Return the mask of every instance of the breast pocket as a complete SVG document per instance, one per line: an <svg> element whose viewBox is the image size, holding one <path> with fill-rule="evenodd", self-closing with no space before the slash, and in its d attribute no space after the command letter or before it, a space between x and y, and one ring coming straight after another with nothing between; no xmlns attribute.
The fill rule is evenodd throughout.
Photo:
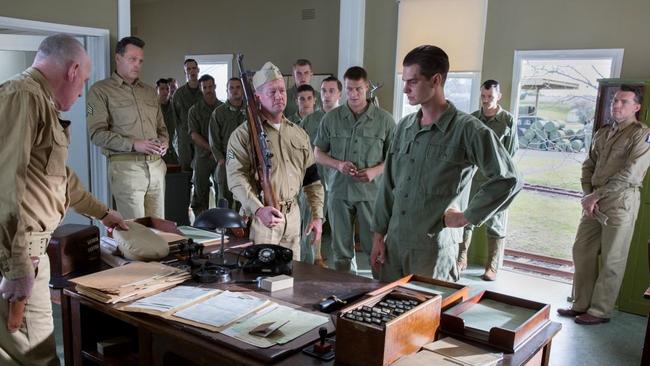
<svg viewBox="0 0 650 366"><path fill-rule="evenodd" d="M459 147L434 144L428 144L426 152L426 158L425 163L421 171L420 184L420 188L424 193L443 196L449 196L454 195L460 192L461 171L465 164L465 150Z"/></svg>
<svg viewBox="0 0 650 366"><path fill-rule="evenodd" d="M63 131L54 130L52 138L52 149L49 155L46 170L47 175L54 176L66 176L66 164L68 152L69 139Z"/></svg>
<svg viewBox="0 0 650 366"><path fill-rule="evenodd" d="M135 101L128 99L122 100L110 101L110 111L112 119L113 124L120 127L124 128L128 128L134 124L138 117L138 113L135 107Z"/></svg>
<svg viewBox="0 0 650 366"><path fill-rule="evenodd" d="M359 137L355 137L355 142L358 138L358 147L361 152L361 160L364 166L358 168L365 168L375 166L383 161L384 141L384 137L377 132L364 130Z"/></svg>
<svg viewBox="0 0 650 366"><path fill-rule="evenodd" d="M330 138L330 156L338 160L347 160L346 152L349 144L351 135L349 131L333 131L333 132Z"/></svg>

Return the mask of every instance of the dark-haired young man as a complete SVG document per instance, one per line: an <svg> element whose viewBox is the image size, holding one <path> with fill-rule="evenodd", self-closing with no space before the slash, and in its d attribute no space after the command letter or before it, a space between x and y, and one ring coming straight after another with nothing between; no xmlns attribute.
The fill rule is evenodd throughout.
<svg viewBox="0 0 650 366"><path fill-rule="evenodd" d="M471 114L476 117L494 132L512 158L518 149L517 131L513 116L501 107L498 103L501 98L500 85L496 80L486 80L481 87L481 108ZM501 263L504 249L507 221L507 211L503 210L495 214L485 222L487 232L488 254L484 273L481 278L487 281L494 281ZM463 241L459 245L458 263L459 271L465 270L467 266L467 252L472 239L473 225L467 225L464 229ZM480 172L476 172L472 181L469 193L469 200L475 195L486 179Z"/></svg>
<svg viewBox="0 0 650 366"><path fill-rule="evenodd" d="M167 78L161 78L156 83L156 91L158 95L158 99L168 133L169 137L169 146L167 151L163 158L166 164L178 164L178 158L174 146L176 143L176 124L171 101L171 84Z"/></svg>
<svg viewBox="0 0 650 366"><path fill-rule="evenodd" d="M298 111L294 114L287 117L291 122L295 123L300 125L303 119L314 112L315 104L315 91L313 87L309 84L305 84L298 87L297 89L296 102L298 106Z"/></svg>
<svg viewBox="0 0 650 366"><path fill-rule="evenodd" d="M624 274L630 245L640 204L640 189L650 163L650 128L638 121L636 115L642 104L641 88L637 86L623 85L616 93L611 104L612 124L600 128L594 135L588 157L583 164L581 181L584 194L582 201L583 214L577 231L573 249L573 260L575 267L573 283L573 303L570 309L557 309L560 316L575 317L575 323L590 325L607 322L614 307Z"/></svg>
<svg viewBox="0 0 650 366"><path fill-rule="evenodd" d="M109 78L95 83L90 89L87 102L87 121L91 141L102 149L103 154L108 157L110 186L118 210L127 220L147 216L164 218L164 200L166 165L161 157L166 153L168 146L168 134L155 89L138 79L144 56L144 42L136 37L125 37L117 43L115 51L116 70Z"/></svg>
<svg viewBox="0 0 650 366"><path fill-rule="evenodd" d="M294 82L294 86L287 90L287 105L284 111L284 116L291 116L298 112L298 107L296 102L297 92L297 88L303 85L310 85L313 76L312 65L310 61L306 59L298 59L293 65L292 73ZM316 105L315 109L320 109L321 105L319 92L317 90L315 94Z"/></svg>
<svg viewBox="0 0 650 366"><path fill-rule="evenodd" d="M367 72L363 68L355 66L348 69L343 76L347 98L347 103L327 113L322 119L315 143L315 156L318 163L333 169L329 177L328 200L329 221L332 231L332 243L336 270L356 272L357 266L355 259L354 222L358 223L362 249L369 255L372 247L372 237L370 227L372 219L372 209L380 184L386 158L395 127L395 122L389 113L376 106L367 99L369 87ZM373 277L377 278L377 273L373 272Z"/></svg>
<svg viewBox="0 0 650 366"><path fill-rule="evenodd" d="M459 278L456 260L463 227L468 224L480 225L495 213L507 207L521 187L521 180L509 155L493 132L477 119L456 109L453 104L445 99L444 85L449 68L448 55L438 47L427 45L412 49L403 60L404 91L411 105L421 105L420 110L403 118L399 123L387 157L384 177L376 199L372 228L374 233L371 263L380 273L381 281L392 281L408 274L414 274L455 281ZM463 212L457 209L460 196L472 178L476 166L487 179Z"/></svg>
<svg viewBox="0 0 650 366"><path fill-rule="evenodd" d="M199 85L199 69L197 61L193 59L186 59L184 62L184 69L187 82L182 86L173 94L172 101L177 127L177 151L181 168L185 171L191 171L193 168L192 164L193 160L193 145L188 126L188 113L190 108L202 99L202 94Z"/></svg>
<svg viewBox="0 0 650 366"><path fill-rule="evenodd" d="M166 78L169 85L169 91L170 101L173 96L178 88L178 83L176 79L172 77Z"/></svg>
<svg viewBox="0 0 650 366"><path fill-rule="evenodd" d="M216 170L217 162L212 153L209 142L209 128L210 118L214 110L223 103L219 101L216 95L216 88L214 78L209 75L204 75L198 80L203 97L194 105L189 109L188 116L188 126L191 138L194 143L194 173L193 177L194 189L191 206L196 217L208 208L210 185L211 176L216 190L217 188Z"/></svg>

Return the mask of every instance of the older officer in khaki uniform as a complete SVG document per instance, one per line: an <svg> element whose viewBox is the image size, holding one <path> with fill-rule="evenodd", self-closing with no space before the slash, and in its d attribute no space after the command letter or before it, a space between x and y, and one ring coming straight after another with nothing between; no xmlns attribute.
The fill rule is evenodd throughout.
<svg viewBox="0 0 650 366"><path fill-rule="evenodd" d="M282 113L286 105L286 93L285 84L279 69L268 61L253 77L253 86L261 107L261 116L264 120L263 124L272 156L271 181L280 206L279 210L271 206L264 206L259 198L259 192L252 177L251 155L248 124L244 123L234 131L229 141L226 162L228 184L236 199L242 203L244 210L255 214L249 237L256 243L278 244L292 249L294 260L300 260L300 216L297 199L302 186L312 209L313 220L307 228L306 234L312 231L316 231L316 240L320 240L323 214L323 188L319 179L312 182L304 182L306 172L315 163L308 136L303 129L287 120Z"/></svg>
<svg viewBox="0 0 650 366"><path fill-rule="evenodd" d="M313 149L320 123L326 112L328 112L339 106L339 102L342 90L342 85L340 81L334 77L330 76L322 81L321 86L321 93L323 105L323 109L315 111L304 118L300 125L306 131L309 137ZM327 199L328 181L331 170L321 164L317 164L318 173L325 190L324 203L325 201L324 211L326 219L323 225L321 244L321 252L327 248L331 247L331 231L329 223L327 219ZM314 251L312 235L304 235L301 240L301 249L302 261L310 263L315 263L315 259L319 256ZM305 231L307 226L311 221L311 210L302 191L299 198L301 213L303 231ZM317 265L324 265L324 262L318 262Z"/></svg>
<svg viewBox="0 0 650 366"><path fill-rule="evenodd" d="M199 80L200 88L203 96L201 100L191 107L188 113L188 120L190 135L194 144L195 155L193 182L194 180L194 191L191 204L195 216L208 209L209 204L210 182L211 176L215 186L217 181L216 176L216 170L217 162L212 154L209 142L209 129L210 117L215 109L223 103L217 99L214 78L209 75L203 75Z"/></svg>
<svg viewBox="0 0 650 366"><path fill-rule="evenodd" d="M167 151L163 158L166 164L172 164L176 165L179 164L178 160L178 156L173 145L176 145L176 123L171 101L170 86L169 79L161 78L156 83L156 91L158 95L158 99L167 131L169 136L169 143Z"/></svg>
<svg viewBox="0 0 650 366"><path fill-rule="evenodd" d="M336 270L356 272L357 266L355 259L354 222L358 222L361 247L368 256L372 248L372 236L371 231L372 209L380 184L385 160L395 127L395 122L390 114L371 103L366 99L369 88L367 73L363 68L356 66L348 69L344 75L344 83L348 99L347 104L334 109L323 117L315 143L315 153L317 162L333 169L331 173L328 189L328 216L332 232L332 243ZM377 273L373 271L373 277L377 279Z"/></svg>
<svg viewBox="0 0 650 366"><path fill-rule="evenodd" d="M243 100L243 91L241 81L237 78L232 77L227 83L227 101L215 109L210 117L209 128L209 142L214 159L217 161L217 169L218 195L219 199L224 198L228 201L229 207L239 209L227 184L225 164L225 159L228 141L234 130L244 122L246 117L246 106Z"/></svg>
<svg viewBox="0 0 650 366"><path fill-rule="evenodd" d="M46 248L52 232L60 223L69 207L82 214L99 219L108 227L125 226L119 214L111 210L85 191L75 173L66 166L69 141L69 122L59 119L59 111L68 111L83 89L90 73L90 60L81 44L72 37L65 35L53 35L45 39L40 45L32 66L0 86L0 135L3 139L0 149L0 165L3 169L0 182L0 271L2 278L0 287L0 364L34 366L59 364L55 348L53 320L49 289L50 269ZM9 332L7 322L10 303L27 299L22 323L17 331ZM29 257L38 258L39 262L36 272Z"/></svg>
<svg viewBox="0 0 650 366"><path fill-rule="evenodd" d="M502 108L497 102L501 99L500 84L494 80L486 80L481 87L481 94L482 108L471 114L480 120L495 133L512 158L518 149L517 131L513 116ZM485 271L481 278L487 281L494 281L502 261L507 223L507 211L503 210L495 214L485 222L486 227L488 246L488 256L485 266ZM459 247L458 263L459 271L465 270L467 266L467 253L472 239L473 225L467 225L464 229L464 235ZM474 176L469 193L469 200L475 195L487 179L478 171Z"/></svg>
<svg viewBox="0 0 650 366"><path fill-rule="evenodd" d="M299 111L296 99L298 93L297 88L302 85L310 85L313 76L312 65L310 61L306 59L298 59L293 65L292 73L294 82L294 84L287 92L287 105L284 111L284 116L292 116ZM320 95L317 90L315 94L316 105L316 109L320 109L321 107Z"/></svg>
<svg viewBox="0 0 650 366"><path fill-rule="evenodd" d="M125 37L117 43L115 52L116 70L109 78L97 82L90 89L87 101L87 123L92 142L99 147L109 160L109 176L111 190L119 212L126 218L130 219L148 216L164 218L164 199L166 166L161 157L166 153L168 145L168 134L155 90L138 79L144 55L144 42L136 37Z"/></svg>
<svg viewBox="0 0 650 366"><path fill-rule="evenodd" d="M374 233L371 261L379 272L381 281L392 281L410 273L451 281L459 279L456 261L463 226L470 224L479 225L495 213L507 207L521 187L522 182L509 155L493 132L477 119L458 110L444 97L444 84L449 67L448 57L443 50L434 46L426 45L415 48L406 55L403 62L404 91L411 105L421 105L420 110L403 118L399 123L386 162L384 178L376 201L372 229ZM471 180L476 165L487 179L463 212L457 209L459 197Z"/></svg>
<svg viewBox="0 0 650 366"><path fill-rule="evenodd" d="M173 93L172 99L172 103L176 119L178 144L177 151L181 167L185 171L191 171L193 168L193 144L189 130L188 119L189 109L195 104L201 100L202 96L199 85L199 71L198 63L193 59L186 59L184 62L184 68L187 82Z"/></svg>
<svg viewBox="0 0 650 366"><path fill-rule="evenodd" d="M612 124L608 126L602 127L595 133L588 157L583 164L581 181L584 194L582 201L583 215L578 228L573 248L573 260L575 267L573 283L573 306L569 309L558 309L558 313L563 316L574 317L576 323L589 325L608 322L614 307L624 275L630 245L640 204L640 189L647 170L650 164L650 129L636 119L636 113L640 110L642 103L641 87L623 85L615 95L611 105Z"/></svg>

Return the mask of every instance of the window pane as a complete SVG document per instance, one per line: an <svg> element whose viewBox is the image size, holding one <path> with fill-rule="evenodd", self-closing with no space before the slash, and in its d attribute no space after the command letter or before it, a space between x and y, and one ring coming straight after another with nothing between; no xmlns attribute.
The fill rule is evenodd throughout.
<svg viewBox="0 0 650 366"><path fill-rule="evenodd" d="M212 76L215 80L216 90L216 94L219 100L223 102L227 99L227 93L226 86L229 76L228 64L224 63L199 63L200 75L208 74Z"/></svg>

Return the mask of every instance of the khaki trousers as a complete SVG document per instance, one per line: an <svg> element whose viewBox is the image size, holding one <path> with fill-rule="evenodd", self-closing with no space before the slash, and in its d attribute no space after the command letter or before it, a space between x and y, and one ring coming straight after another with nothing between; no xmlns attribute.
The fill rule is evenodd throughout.
<svg viewBox="0 0 650 366"><path fill-rule="evenodd" d="M195 161L195 168L193 173L194 191L192 199L191 206L196 216L209 208L210 184L211 177L215 188L215 192L218 190L217 185L216 170L217 162L212 157L204 158L196 156ZM218 198L218 191L216 195Z"/></svg>
<svg viewBox="0 0 650 366"><path fill-rule="evenodd" d="M370 201L351 201L336 199L329 199L327 204L328 206L328 216L331 228L332 236L332 247L334 255L335 270L357 273L357 265L355 255L355 242L354 238L355 230L355 221L359 226L359 235L362 249L369 257L372 249L372 234L371 230L372 218L372 210L375 202ZM378 274L372 269L373 278L377 278Z"/></svg>
<svg viewBox="0 0 650 366"><path fill-rule="evenodd" d="M60 364L56 352L52 311L49 288L50 272L49 258L47 254L39 256L40 262L31 297L27 301L25 308L23 325L16 333L8 333L6 321L8 314L8 301L0 298L0 365L7 366L11 365L32 366L48 366Z"/></svg>
<svg viewBox="0 0 650 366"><path fill-rule="evenodd" d="M109 161L109 173L110 185L113 196L117 205L117 209L125 219L133 219L148 216L160 218L164 218L164 205L166 165L162 159L154 161Z"/></svg>
<svg viewBox="0 0 650 366"><path fill-rule="evenodd" d="M572 309L581 312L586 311L591 315L603 318L609 318L614 308L626 267L629 249L638 212L640 199L638 189L631 188L610 197L605 197L599 201L600 210L609 218L607 225L603 225L595 219L583 216L579 224L573 249L573 260L575 268L573 283L573 302ZM600 269L598 263L599 254L601 264Z"/></svg>
<svg viewBox="0 0 650 366"><path fill-rule="evenodd" d="M250 237L255 244L273 244L282 246L293 250L293 261L300 261L300 211L297 202L294 202L290 210L282 210L285 219L284 223L272 228L265 227L256 217L253 220L250 231Z"/></svg>

